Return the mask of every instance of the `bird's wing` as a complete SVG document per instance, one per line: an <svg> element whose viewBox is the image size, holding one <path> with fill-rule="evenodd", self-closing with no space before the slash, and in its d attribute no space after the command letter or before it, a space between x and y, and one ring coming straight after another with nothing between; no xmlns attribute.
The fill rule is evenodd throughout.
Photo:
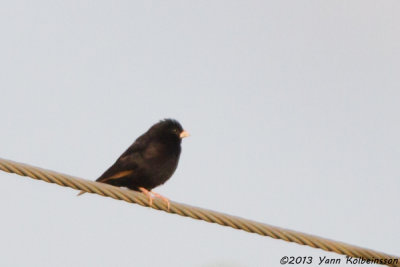
<svg viewBox="0 0 400 267"><path fill-rule="evenodd" d="M146 147L146 137L141 136L120 156L116 162L99 177L96 181L103 182L107 182L111 180L115 180L123 178L135 172L143 159L141 155L143 151Z"/></svg>
<svg viewBox="0 0 400 267"><path fill-rule="evenodd" d="M136 155L132 155L128 156L122 156L108 169L95 181L102 182L106 182L112 180L123 178L133 173L137 167L137 162L135 159Z"/></svg>

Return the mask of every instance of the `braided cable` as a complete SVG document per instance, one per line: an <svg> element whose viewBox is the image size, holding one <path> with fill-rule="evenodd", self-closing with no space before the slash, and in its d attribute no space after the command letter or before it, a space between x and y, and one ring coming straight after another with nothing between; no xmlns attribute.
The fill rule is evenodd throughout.
<svg viewBox="0 0 400 267"><path fill-rule="evenodd" d="M319 237L258 222L214 211L196 207L176 202L170 201L170 208L168 209L166 203L155 197L151 208L192 218L231 227L235 229L240 229L248 232L296 243L327 251L345 255L355 258L361 258L365 260L370 260L378 264L400 267L400 258L398 257L375 251ZM124 189L106 184L87 180L24 164L0 158L0 169L6 172L13 173L23 176L27 176L36 179L83 191L113 198L119 200L123 200L130 203L135 203L144 206L149 207L148 197L142 193L131 190Z"/></svg>

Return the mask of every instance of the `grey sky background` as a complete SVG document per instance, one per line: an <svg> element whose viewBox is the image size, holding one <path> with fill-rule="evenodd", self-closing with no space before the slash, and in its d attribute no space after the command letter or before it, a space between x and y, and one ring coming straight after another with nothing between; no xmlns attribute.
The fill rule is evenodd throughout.
<svg viewBox="0 0 400 267"><path fill-rule="evenodd" d="M183 151L177 172L165 185L155 190L173 200L228 213L393 254L400 255L399 171L400 149L400 75L400 3L396 1L362 1L9 1L0 4L0 110L2 117L0 136L1 157L18 161L94 180L141 134L161 118L177 118L192 135L183 141ZM165 213L90 194L78 198L75 190L1 172L0 266L280 266L279 261L283 256L313 256L315 266L319 256L345 259L339 255Z"/></svg>

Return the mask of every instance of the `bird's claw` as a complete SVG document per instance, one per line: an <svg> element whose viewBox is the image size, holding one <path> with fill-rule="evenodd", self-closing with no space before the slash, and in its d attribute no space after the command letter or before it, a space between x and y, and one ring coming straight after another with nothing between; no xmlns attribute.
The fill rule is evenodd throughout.
<svg viewBox="0 0 400 267"><path fill-rule="evenodd" d="M151 191L152 194L157 197L161 199L165 202L166 202L168 211L169 211L170 207L170 203L169 199L155 192Z"/></svg>
<svg viewBox="0 0 400 267"><path fill-rule="evenodd" d="M152 207L153 202L153 198L152 195L161 199L165 202L166 202L167 206L167 209L169 212L170 208L170 200L165 197L155 192L151 191L148 190L142 187L139 187L138 189L149 198L149 207Z"/></svg>

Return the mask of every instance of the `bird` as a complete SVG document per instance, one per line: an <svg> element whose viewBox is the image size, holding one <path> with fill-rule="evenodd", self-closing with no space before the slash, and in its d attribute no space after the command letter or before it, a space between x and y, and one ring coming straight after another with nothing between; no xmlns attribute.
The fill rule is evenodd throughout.
<svg viewBox="0 0 400 267"><path fill-rule="evenodd" d="M120 187L126 187L129 189L142 192L149 198L149 206L152 207L152 195L160 198L166 202L169 210L170 204L167 198L151 190L165 183L173 174L177 168L181 152L181 145L182 139L189 136L188 132L184 130L180 123L174 119L164 119L150 127L145 133L138 137L130 147L117 159L115 163L104 172L96 181ZM81 191L78 196L86 192Z"/></svg>

